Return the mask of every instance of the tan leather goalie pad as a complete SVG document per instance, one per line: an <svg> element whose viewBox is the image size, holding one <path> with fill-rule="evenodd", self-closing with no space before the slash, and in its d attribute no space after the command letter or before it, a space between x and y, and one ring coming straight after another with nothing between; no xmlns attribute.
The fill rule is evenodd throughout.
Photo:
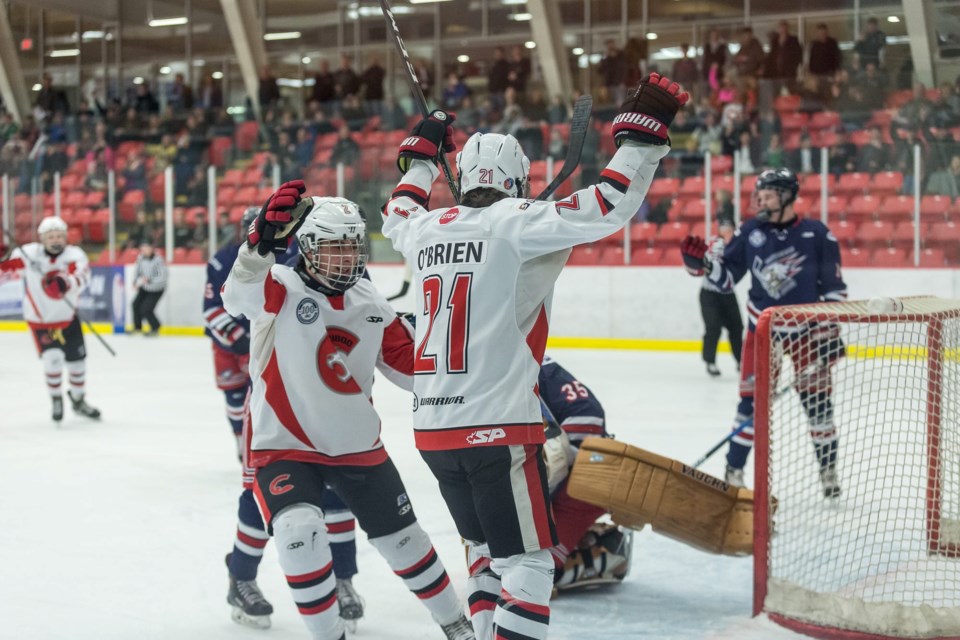
<svg viewBox="0 0 960 640"><path fill-rule="evenodd" d="M753 529L753 492L744 488L732 487L723 481L674 460L607 438L588 438L583 441L569 477L568 492L572 497L609 510L615 523L639 530L649 523L656 532L708 552L729 555L752 555Z"/></svg>

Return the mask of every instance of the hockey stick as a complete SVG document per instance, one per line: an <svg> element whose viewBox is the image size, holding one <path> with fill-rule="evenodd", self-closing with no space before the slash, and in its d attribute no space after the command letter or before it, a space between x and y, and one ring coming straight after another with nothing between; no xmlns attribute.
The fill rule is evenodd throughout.
<svg viewBox="0 0 960 640"><path fill-rule="evenodd" d="M426 117L431 114L416 73L404 44L390 4L388 0L379 0L385 18L392 34L398 52L402 60L407 82L422 116ZM438 154L438 161L447 181L449 187L456 202L460 203L460 195L459 190L446 157L441 148Z"/></svg>
<svg viewBox="0 0 960 640"><path fill-rule="evenodd" d="M542 192L536 196L536 200L547 200L573 173L579 164L585 139L590 123L592 111L592 96L583 94L575 103L571 121L567 153L563 164L559 172Z"/></svg>
<svg viewBox="0 0 960 640"><path fill-rule="evenodd" d="M61 299L73 312L106 349L112 356L116 357L116 353L105 340L96 330L90 322L81 317L76 307L65 297ZM28 257L22 248L8 232L4 231L14 250L20 249L20 253L33 270L42 275L43 273L39 265Z"/></svg>
<svg viewBox="0 0 960 640"><path fill-rule="evenodd" d="M412 275L412 271L410 267L405 264L404 277L400 291L396 294L387 298L388 301L392 301L396 299L401 298L407 294L411 283Z"/></svg>
<svg viewBox="0 0 960 640"><path fill-rule="evenodd" d="M708 451L692 465L692 468L698 468L727 443L742 432L748 427L753 426L753 419L751 418L744 422L735 429Z"/></svg>

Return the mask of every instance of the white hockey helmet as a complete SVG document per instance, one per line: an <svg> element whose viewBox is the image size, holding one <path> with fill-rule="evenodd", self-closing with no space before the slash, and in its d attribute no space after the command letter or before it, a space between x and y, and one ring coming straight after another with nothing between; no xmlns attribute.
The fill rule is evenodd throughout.
<svg viewBox="0 0 960 640"><path fill-rule="evenodd" d="M365 221L357 204L347 199L336 197L313 197L302 224L295 235L309 275L331 294L342 293L354 285L363 275L367 259L365 236Z"/></svg>
<svg viewBox="0 0 960 640"><path fill-rule="evenodd" d="M64 249L67 242L67 234L68 226L61 218L54 216L50 216L43 219L37 228L37 232L42 244L47 252L53 254L60 254Z"/></svg>
<svg viewBox="0 0 960 640"><path fill-rule="evenodd" d="M527 196L528 177L530 169L530 161L525 155L517 139L510 134L478 133L472 135L466 142L456 158L461 195L466 194L476 189L487 188L499 191L510 197L522 198Z"/></svg>

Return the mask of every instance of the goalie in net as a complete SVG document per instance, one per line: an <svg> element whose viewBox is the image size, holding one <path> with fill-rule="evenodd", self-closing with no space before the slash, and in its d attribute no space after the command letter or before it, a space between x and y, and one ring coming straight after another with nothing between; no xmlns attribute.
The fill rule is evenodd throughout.
<svg viewBox="0 0 960 640"><path fill-rule="evenodd" d="M744 467L754 440L752 419L754 411L755 333L757 320L764 309L778 306L826 301L844 301L847 296L847 288L842 278L839 245L830 230L822 222L799 217L793 207L799 190L798 178L790 169L765 170L759 175L752 200L757 210L756 217L743 223L718 260L706 259L707 243L699 237L689 236L681 243L684 265L692 275L704 276L720 289L729 290L750 271L752 278L747 307L749 323L741 360L740 397L734 428L739 431L731 440L727 455L726 482L744 487ZM806 412L825 497L837 497L841 493L836 471L838 439L833 416L830 368L845 351L836 326L811 324L777 328L779 349L791 358L794 371L793 385Z"/></svg>

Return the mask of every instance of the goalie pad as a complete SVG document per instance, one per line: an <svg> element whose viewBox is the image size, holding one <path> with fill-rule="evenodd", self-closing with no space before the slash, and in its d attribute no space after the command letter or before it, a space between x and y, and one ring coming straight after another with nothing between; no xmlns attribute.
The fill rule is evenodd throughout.
<svg viewBox="0 0 960 640"><path fill-rule="evenodd" d="M674 460L611 439L587 438L582 443L569 478L567 490L572 497L609 510L614 523L639 530L648 524L658 533L711 553L739 556L752 554L753 532L753 492L743 488L732 487L723 481Z"/></svg>

